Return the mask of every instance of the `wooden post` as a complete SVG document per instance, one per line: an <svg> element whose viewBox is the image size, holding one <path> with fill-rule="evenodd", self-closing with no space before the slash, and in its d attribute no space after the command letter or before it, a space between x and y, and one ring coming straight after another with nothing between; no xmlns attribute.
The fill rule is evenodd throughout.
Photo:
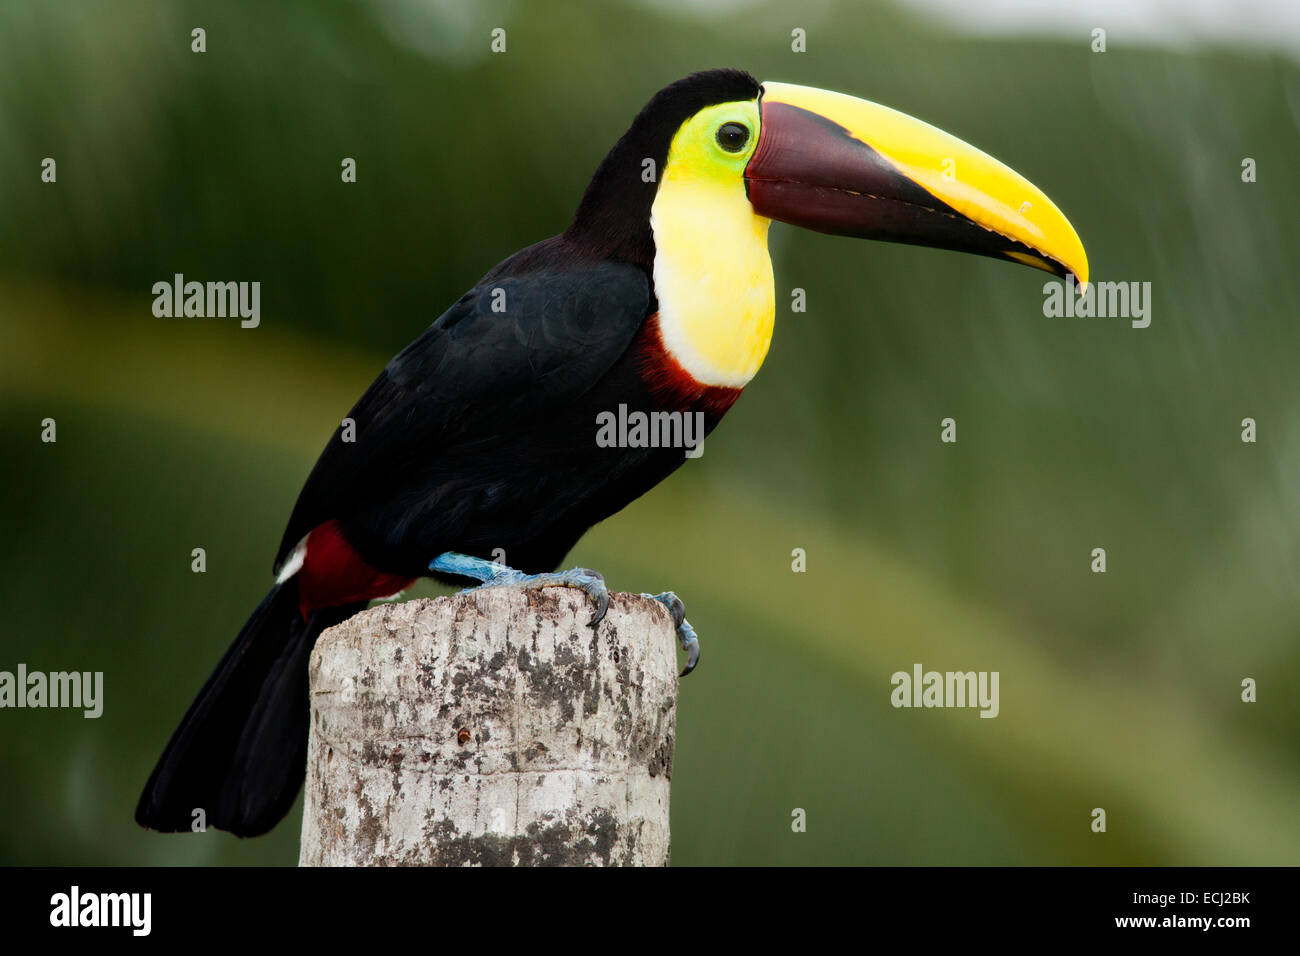
<svg viewBox="0 0 1300 956"><path fill-rule="evenodd" d="M667 865L669 857L669 793L675 733L676 639L669 614L656 600L626 594L612 594L607 615L595 630L587 626L595 604L580 591L555 587L539 592L502 587L430 600L377 605L324 632L310 657L311 716L300 865Z"/></svg>

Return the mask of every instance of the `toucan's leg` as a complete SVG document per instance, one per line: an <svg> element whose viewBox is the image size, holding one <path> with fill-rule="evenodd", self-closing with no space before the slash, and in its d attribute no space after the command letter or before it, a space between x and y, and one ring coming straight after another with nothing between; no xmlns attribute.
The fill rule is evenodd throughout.
<svg viewBox="0 0 1300 956"><path fill-rule="evenodd" d="M699 642L695 631L685 618L683 602L671 590L655 595L644 593L640 596L651 598L660 602L668 609L675 625L680 646L688 655L687 663L680 676L684 677L693 671L697 665L700 654Z"/></svg>
<svg viewBox="0 0 1300 956"><path fill-rule="evenodd" d="M476 589L508 586L534 590L555 586L578 588L596 600L597 610L588 624L594 627L605 616L610 599L602 574L591 569L575 568L564 571L531 575L498 563L453 552L445 552L428 564L431 571L478 579L482 584Z"/></svg>

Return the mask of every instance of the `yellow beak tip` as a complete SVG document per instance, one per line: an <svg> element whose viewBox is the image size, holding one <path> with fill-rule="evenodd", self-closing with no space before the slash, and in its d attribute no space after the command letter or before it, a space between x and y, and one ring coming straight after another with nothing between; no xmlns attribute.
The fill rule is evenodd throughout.
<svg viewBox="0 0 1300 956"><path fill-rule="evenodd" d="M1082 292L1086 289L1089 283L1089 266L1086 259L1082 259L1075 265L1066 265L1073 272L1076 282Z"/></svg>

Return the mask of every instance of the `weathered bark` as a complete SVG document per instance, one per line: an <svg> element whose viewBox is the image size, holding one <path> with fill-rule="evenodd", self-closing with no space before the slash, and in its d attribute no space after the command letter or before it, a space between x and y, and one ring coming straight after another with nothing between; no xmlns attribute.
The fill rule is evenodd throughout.
<svg viewBox="0 0 1300 956"><path fill-rule="evenodd" d="M300 865L666 865L669 857L669 790L674 744L677 683L674 628L659 602L631 595L612 594L607 616L595 630L587 626L595 604L582 592L559 588L536 592L502 588L370 608L322 634L310 659L311 719Z"/></svg>

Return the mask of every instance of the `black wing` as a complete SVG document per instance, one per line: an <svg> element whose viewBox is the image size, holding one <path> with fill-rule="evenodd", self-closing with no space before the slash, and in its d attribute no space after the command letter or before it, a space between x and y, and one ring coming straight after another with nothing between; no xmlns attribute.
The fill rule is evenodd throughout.
<svg viewBox="0 0 1300 956"><path fill-rule="evenodd" d="M276 556L276 572L297 543L316 526L331 519L345 520L387 495L400 495L409 487L409 476L429 473L441 458L463 458L524 410L531 421L551 407L569 404L592 388L625 352L651 307L649 276L638 267L618 262L564 261L563 246L544 251L544 243L502 264L456 303L390 363L348 414L355 424L355 441L345 442L338 428L319 458L301 492ZM528 261L527 272L511 274L511 262Z"/></svg>

